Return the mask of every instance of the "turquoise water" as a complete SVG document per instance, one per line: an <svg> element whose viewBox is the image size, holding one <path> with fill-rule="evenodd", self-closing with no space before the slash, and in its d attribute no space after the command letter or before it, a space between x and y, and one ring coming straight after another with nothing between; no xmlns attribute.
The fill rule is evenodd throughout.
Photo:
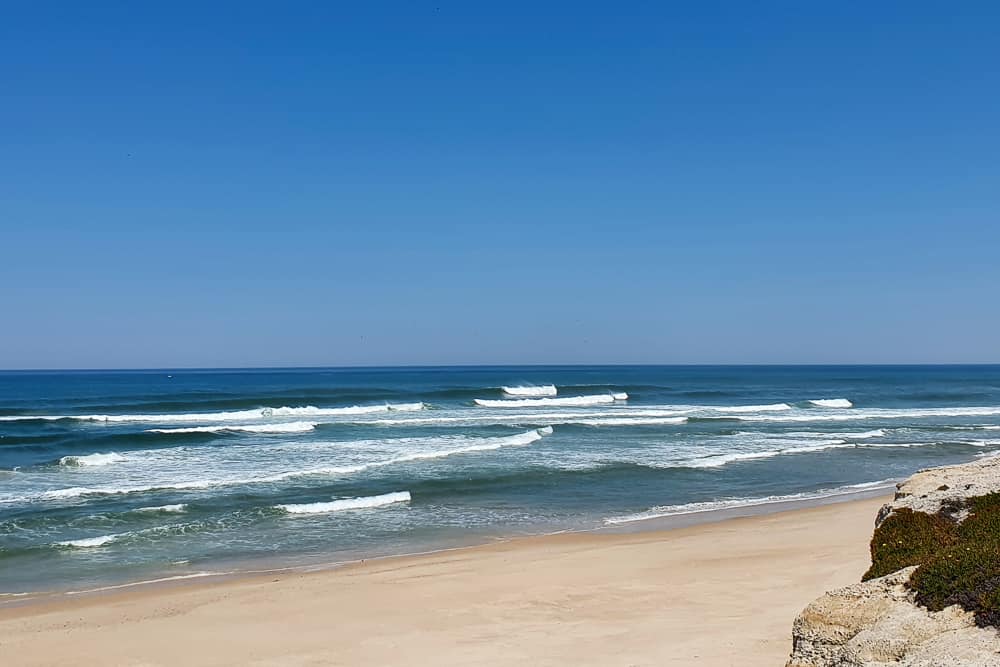
<svg viewBox="0 0 1000 667"><path fill-rule="evenodd" d="M964 461L1000 451L1000 366L938 367L568 367L254 370L250 371L0 372L0 593L82 589L128 581L285 564L298 565L432 549L516 535L627 524L652 517L775 500L820 497L884 485L924 467Z"/></svg>

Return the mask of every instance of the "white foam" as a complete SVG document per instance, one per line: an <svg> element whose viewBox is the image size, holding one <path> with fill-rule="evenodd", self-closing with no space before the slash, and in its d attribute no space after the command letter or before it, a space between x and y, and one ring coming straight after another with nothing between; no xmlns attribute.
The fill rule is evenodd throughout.
<svg viewBox="0 0 1000 667"><path fill-rule="evenodd" d="M820 399L810 400L809 403L817 407L832 408L849 408L853 407L853 403L849 400L844 398L836 398L834 399Z"/></svg>
<svg viewBox="0 0 1000 667"><path fill-rule="evenodd" d="M137 508L131 511L142 513L183 513L187 511L188 504L171 504L167 505L143 507Z"/></svg>
<svg viewBox="0 0 1000 667"><path fill-rule="evenodd" d="M624 401L628 400L629 396L626 392L616 392L612 394L612 398L616 401Z"/></svg>
<svg viewBox="0 0 1000 667"><path fill-rule="evenodd" d="M533 386L503 386L502 391L509 396L526 397L536 397L557 396L557 387L551 385Z"/></svg>
<svg viewBox="0 0 1000 667"><path fill-rule="evenodd" d="M402 491L373 496L350 498L324 502L304 504L283 504L274 506L290 514L316 514L350 510L373 508L404 502L410 502L411 498L409 491Z"/></svg>
<svg viewBox="0 0 1000 667"><path fill-rule="evenodd" d="M43 500L51 500L68 499L92 495L123 495L158 490L200 490L220 486L244 484L259 481L268 481L267 478L232 480L222 480L204 479L182 482L115 487L73 487L46 491L36 496Z"/></svg>
<svg viewBox="0 0 1000 667"><path fill-rule="evenodd" d="M475 404L484 407L507 408L552 407L556 406L573 407L582 407L613 403L617 400L625 400L628 395L622 394L625 398L617 399L611 394L600 394L596 395L554 398L541 398L512 400L474 399Z"/></svg>
<svg viewBox="0 0 1000 667"><path fill-rule="evenodd" d="M319 422L311 422L299 421L293 422L266 424L218 425L153 429L147 429L146 432L168 434L195 433L216 433L229 431L234 432L243 432L267 434L274 433L292 433L305 432L315 429Z"/></svg>
<svg viewBox="0 0 1000 667"><path fill-rule="evenodd" d="M715 511L727 509L758 506L786 502L808 500L816 500L854 494L865 490L883 488L889 489L895 484L895 480L888 479L877 481L843 486L830 489L823 489L812 492L752 498L733 498L714 501L689 503L676 505L654 507L639 513L603 519L606 525L615 525L671 516Z"/></svg>
<svg viewBox="0 0 1000 667"><path fill-rule="evenodd" d="M665 467L715 468L723 466L733 462L771 458L781 454L782 450L768 450L757 452L737 452L707 456L686 461L678 466L675 464L671 464Z"/></svg>
<svg viewBox="0 0 1000 667"><path fill-rule="evenodd" d="M669 425L682 424L688 421L687 417L620 417L588 418L568 419L560 423L579 425L594 426L630 426L653 425Z"/></svg>
<svg viewBox="0 0 1000 667"><path fill-rule="evenodd" d="M121 536L116 534L97 537L57 542L58 546L74 548L92 548L106 545L117 540Z"/></svg>
<svg viewBox="0 0 1000 667"><path fill-rule="evenodd" d="M1000 439L979 439L975 440L971 440L965 441L965 444L982 447L993 446L1000 445Z"/></svg>
<svg viewBox="0 0 1000 667"><path fill-rule="evenodd" d="M246 410L209 413L139 414L107 415L32 415L0 416L0 421L49 420L71 419L76 420L115 423L146 422L156 423L238 421L278 417L332 417L371 414L386 412L406 412L423 410L426 406L422 403L406 403L369 406L354 406L334 408L319 408L314 406L265 408Z"/></svg>
<svg viewBox="0 0 1000 667"><path fill-rule="evenodd" d="M481 444L451 449L406 454L383 461L365 465L363 469L378 467L420 460L443 458L455 455L496 450L504 447L515 446L524 446L540 440L544 435L550 435L553 431L552 427L545 427L513 436L497 439Z"/></svg>
<svg viewBox="0 0 1000 667"><path fill-rule="evenodd" d="M536 412L525 410L510 411L505 413L484 410L466 411L462 414L447 414L430 417L411 417L395 419L378 419L352 422L352 423L383 426L414 425L467 425L513 423L541 423L564 424L583 419L622 418L627 415L632 418L673 417L690 413L690 409L664 408L656 406L641 408L610 406L608 408L585 411L558 411Z"/></svg>
<svg viewBox="0 0 1000 667"><path fill-rule="evenodd" d="M689 460L679 464L675 463L656 467L681 467L704 468L718 467L739 461L764 459L787 455L810 453L833 449L871 449L927 447L936 446L942 443L937 441L898 443L854 443L838 439L777 449L772 449L753 452L736 452L712 455ZM991 441L987 440L970 440L963 443L974 446L990 446L994 444L1000 444L1000 440Z"/></svg>
<svg viewBox="0 0 1000 667"><path fill-rule="evenodd" d="M115 452L97 453L81 456L65 456L59 459L59 465L64 466L82 467L99 466L103 466L128 460L127 458Z"/></svg>
<svg viewBox="0 0 1000 667"><path fill-rule="evenodd" d="M885 429L877 429L856 433L850 433L850 432L841 434L842 437L846 437L852 439L866 439L880 437L884 437L887 433Z"/></svg>
<svg viewBox="0 0 1000 667"><path fill-rule="evenodd" d="M872 430L859 432L812 432L804 431L777 433L762 433L751 431L743 431L737 432L737 435L752 436L758 436L767 439L806 438L831 439L847 439L854 440L884 437L887 433L887 429L876 429Z"/></svg>
<svg viewBox="0 0 1000 667"><path fill-rule="evenodd" d="M744 421L797 422L850 421L868 419L914 419L940 417L972 417L1000 415L1000 407L963 407L961 408L932 408L898 409L871 408L863 409L854 409L845 414L828 414L813 410L812 414L770 415L721 415L721 418L739 419Z"/></svg>
<svg viewBox="0 0 1000 667"><path fill-rule="evenodd" d="M62 500L94 495L121 495L159 490L200 490L218 487L277 482L300 477L352 474L371 469L415 461L437 459L457 455L496 450L506 447L526 446L552 433L552 427L543 427L514 435L497 438L483 438L481 443L456 448L408 453L376 462L337 466L329 466L291 470L270 475L231 479L198 479L181 482L167 482L143 485L112 487L74 487L45 491L35 496L0 497L0 502L14 502L37 499L44 500Z"/></svg>
<svg viewBox="0 0 1000 667"><path fill-rule="evenodd" d="M710 409L735 413L769 412L776 411L782 411L791 410L793 407L786 403L777 403L775 404L739 406L710 406Z"/></svg>
<svg viewBox="0 0 1000 667"><path fill-rule="evenodd" d="M833 440L828 442L792 447L752 452L734 452L703 457L689 460L683 463L680 467L705 468L720 467L735 462L753 460L766 459L784 455L816 452L834 448L855 447L855 445L846 443L841 440Z"/></svg>

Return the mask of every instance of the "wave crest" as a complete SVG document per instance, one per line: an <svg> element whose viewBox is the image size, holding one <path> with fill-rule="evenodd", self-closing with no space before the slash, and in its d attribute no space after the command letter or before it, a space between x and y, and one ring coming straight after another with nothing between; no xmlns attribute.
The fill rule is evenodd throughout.
<svg viewBox="0 0 1000 667"><path fill-rule="evenodd" d="M533 398L512 400L508 399L474 399L475 404L482 407L509 408L544 407L582 407L612 403L627 400L628 395L624 393L617 394L601 394L585 396L550 398Z"/></svg>
<svg viewBox="0 0 1000 667"><path fill-rule="evenodd" d="M465 454L497 450L506 447L526 446L553 432L551 425L517 434L496 438L482 438L483 442L462 447L405 454L383 460L350 465L300 469L262 476L233 479L204 479L181 482L164 482L138 486L108 487L74 487L45 491L35 496L0 497L0 502L16 502L24 500L61 500L89 496L122 495L162 490L194 491L220 487L279 482L301 477L351 474L393 465L423 460L429 460Z"/></svg>
<svg viewBox="0 0 1000 667"><path fill-rule="evenodd" d="M114 452L107 453L97 453L81 456L64 456L59 459L59 465L71 467L91 467L107 465L127 460L126 457Z"/></svg>
<svg viewBox="0 0 1000 667"><path fill-rule="evenodd" d="M313 406L293 407L266 407L258 409L208 413L140 414L100 415L28 415L0 416L0 421L10 421L41 420L45 421L62 420L72 420L117 423L148 422L155 423L237 421L277 417L331 417L380 413L385 412L406 412L422 410L427 407L423 402L363 406L353 406L333 408L321 408Z"/></svg>
<svg viewBox="0 0 1000 667"><path fill-rule="evenodd" d="M188 504L171 504L167 505L142 507L137 508L131 511L139 513L183 513L187 511Z"/></svg>
<svg viewBox="0 0 1000 667"><path fill-rule="evenodd" d="M557 389L553 384L548 385L534 386L505 386L501 387L504 394L517 397L548 397L557 395Z"/></svg>
<svg viewBox="0 0 1000 667"><path fill-rule="evenodd" d="M215 425L204 426L151 429L145 431L149 433L172 434L199 433L242 432L251 433L272 434L305 432L313 430L320 423L302 421L271 424Z"/></svg>
<svg viewBox="0 0 1000 667"><path fill-rule="evenodd" d="M844 398L835 398L833 399L816 399L807 401L812 405L817 407L832 408L849 408L853 407L853 403L849 400Z"/></svg>
<svg viewBox="0 0 1000 667"><path fill-rule="evenodd" d="M114 534L88 538L56 542L56 546L68 548L91 548L103 546L117 540L121 536Z"/></svg>
<svg viewBox="0 0 1000 667"><path fill-rule="evenodd" d="M282 510L289 514L318 514L349 510L373 508L397 503L410 502L411 496L408 491L402 491L373 496L350 498L324 502L301 504L284 504L276 505L275 508Z"/></svg>

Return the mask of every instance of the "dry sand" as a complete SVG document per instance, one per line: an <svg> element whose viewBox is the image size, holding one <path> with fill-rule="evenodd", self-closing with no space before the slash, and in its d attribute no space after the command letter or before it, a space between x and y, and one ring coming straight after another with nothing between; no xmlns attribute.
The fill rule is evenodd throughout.
<svg viewBox="0 0 1000 667"><path fill-rule="evenodd" d="M288 573L59 599L0 610L0 665L629 665L780 666L789 652L791 623L801 608L825 590L856 582L868 564L867 547L877 509L887 499L875 498L654 532L620 534L590 533L538 537L421 556L392 558L315 573Z"/></svg>

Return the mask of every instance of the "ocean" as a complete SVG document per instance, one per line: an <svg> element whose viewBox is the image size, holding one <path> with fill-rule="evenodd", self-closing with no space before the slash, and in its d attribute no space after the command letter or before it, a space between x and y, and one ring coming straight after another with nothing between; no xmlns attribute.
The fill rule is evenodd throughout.
<svg viewBox="0 0 1000 667"><path fill-rule="evenodd" d="M0 372L0 595L92 589L131 582L280 567L308 567L348 560L453 547L524 535L631 525L650 518L789 500L826 498L889 486L919 469L1000 453L1000 366L805 366L531 367Z"/></svg>

